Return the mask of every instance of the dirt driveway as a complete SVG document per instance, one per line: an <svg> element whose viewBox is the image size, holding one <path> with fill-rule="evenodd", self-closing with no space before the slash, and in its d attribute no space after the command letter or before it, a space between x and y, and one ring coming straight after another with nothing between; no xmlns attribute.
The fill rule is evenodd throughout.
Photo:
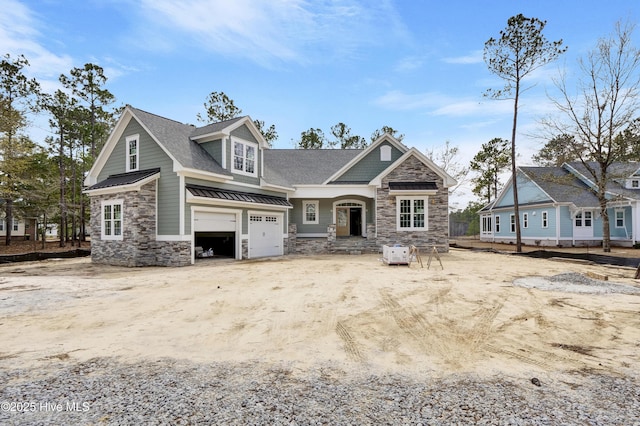
<svg viewBox="0 0 640 426"><path fill-rule="evenodd" d="M536 372L539 376L556 371L597 371L608 374L625 374L640 363L640 295L615 293L589 294L513 286L514 278L590 272L608 276L610 281L640 288L630 269L453 249L442 257L443 270L435 260L428 269L414 262L410 267L385 265L376 255L295 257L249 261L204 261L186 268L124 268L95 265L87 258L0 266L0 366L45 367L49 360L77 361L113 355L126 362L167 357L197 361L236 361L289 362L300 368L327 363L385 371L427 371L437 375L458 372L513 374Z"/></svg>

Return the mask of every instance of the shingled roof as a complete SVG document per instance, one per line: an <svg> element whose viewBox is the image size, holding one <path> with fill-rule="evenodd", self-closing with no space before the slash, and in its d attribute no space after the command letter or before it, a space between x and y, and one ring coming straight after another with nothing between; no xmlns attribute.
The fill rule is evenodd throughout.
<svg viewBox="0 0 640 426"><path fill-rule="evenodd" d="M221 175L231 176L231 173L226 170L218 163L198 144L190 140L190 137L196 129L194 126L182 123L140 110L129 106L132 113L151 133L158 141L178 162L184 168L200 170Z"/></svg>
<svg viewBox="0 0 640 426"><path fill-rule="evenodd" d="M302 185L318 185L324 182L364 150L358 149L339 150L335 149L278 149L276 150L264 150L265 172L265 181L283 186Z"/></svg>
<svg viewBox="0 0 640 426"><path fill-rule="evenodd" d="M578 207L595 207L599 206L597 197L589 190L588 186L574 175L562 167L520 167L520 170L524 173L542 189L547 194L552 198L547 201L560 202L571 202Z"/></svg>

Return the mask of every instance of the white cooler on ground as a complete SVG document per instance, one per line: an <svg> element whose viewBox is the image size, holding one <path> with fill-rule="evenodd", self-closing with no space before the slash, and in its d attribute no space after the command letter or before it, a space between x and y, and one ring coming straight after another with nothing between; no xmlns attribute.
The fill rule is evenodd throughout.
<svg viewBox="0 0 640 426"><path fill-rule="evenodd" d="M383 245L383 261L390 265L408 265L410 262L410 252L409 247L397 246L391 246Z"/></svg>

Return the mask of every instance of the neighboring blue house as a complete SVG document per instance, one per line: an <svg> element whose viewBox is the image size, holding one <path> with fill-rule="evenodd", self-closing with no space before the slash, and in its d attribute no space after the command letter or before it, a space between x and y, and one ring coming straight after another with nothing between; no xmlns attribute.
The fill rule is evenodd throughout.
<svg viewBox="0 0 640 426"><path fill-rule="evenodd" d="M561 167L519 167L517 173L519 207L522 243L529 245L552 246L593 246L602 244L602 221L598 200L591 188L595 187L594 180L585 166L581 162L564 163ZM610 226L611 245L631 246L640 242L640 163L630 162L628 163L615 163L608 168L610 179L607 185L608 211ZM512 184L511 179L496 199L480 210L480 241L511 243L516 242L516 235ZM593 169L598 169L594 162Z"/></svg>
<svg viewBox="0 0 640 426"><path fill-rule="evenodd" d="M241 117L201 127L192 126L127 106L85 180L86 192L91 198L91 251L94 262L131 266L192 264L198 257L221 256L242 259L297 253L322 253L369 250L380 250L383 244L414 245L425 250L435 245L445 252L448 248L448 190L456 181L415 148L408 148L390 135L384 135L363 150L336 150L270 149L250 117Z"/></svg>

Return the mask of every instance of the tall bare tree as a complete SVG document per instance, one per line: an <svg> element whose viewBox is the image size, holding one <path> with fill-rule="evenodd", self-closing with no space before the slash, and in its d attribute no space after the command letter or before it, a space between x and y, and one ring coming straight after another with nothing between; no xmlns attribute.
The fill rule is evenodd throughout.
<svg viewBox="0 0 640 426"><path fill-rule="evenodd" d="M573 143L578 149L574 149L589 178L594 184L593 192L598 199L603 229L603 252L610 252L610 224L607 208L606 186L609 181L618 176L612 176L609 169L613 162L618 161L621 157L621 151L616 139L632 123L640 105L639 89L640 85L640 52L632 43L632 35L635 25L617 23L613 34L598 41L596 47L583 58L579 60L578 93L574 93L573 84L569 86L567 74L563 73L554 80L560 94L552 99L561 114L543 120L544 126L552 132L570 132L574 137Z"/></svg>
<svg viewBox="0 0 640 426"><path fill-rule="evenodd" d="M456 180L457 184L452 188L449 189L449 194L452 194L465 183L470 170L469 166L464 166L459 160L459 147L452 145L450 141L446 140L444 146L437 149L433 148L426 151L427 157L440 167Z"/></svg>
<svg viewBox="0 0 640 426"><path fill-rule="evenodd" d="M508 19L506 28L500 31L500 38L491 38L484 44L484 60L491 72L501 78L505 83L504 88L497 90L488 89L487 95L496 99L513 99L513 116L511 137L512 177L516 234L516 252L522 252L521 234L517 186L516 146L517 123L520 95L530 87L523 86L523 80L537 69L554 60L566 50L561 40L551 42L546 39L542 32L547 22L534 18L528 18L519 14Z"/></svg>
<svg viewBox="0 0 640 426"><path fill-rule="evenodd" d="M59 225L60 241L60 247L65 247L66 237L68 224L67 185L69 178L67 171L68 165L66 154L66 149L72 150L74 140L77 127L75 120L78 109L77 100L61 90L57 90L53 95L43 95L41 99L42 108L48 112L51 117L49 121L51 127L56 133L56 138L48 137L47 141L58 162L59 180L59 197L60 219Z"/></svg>

